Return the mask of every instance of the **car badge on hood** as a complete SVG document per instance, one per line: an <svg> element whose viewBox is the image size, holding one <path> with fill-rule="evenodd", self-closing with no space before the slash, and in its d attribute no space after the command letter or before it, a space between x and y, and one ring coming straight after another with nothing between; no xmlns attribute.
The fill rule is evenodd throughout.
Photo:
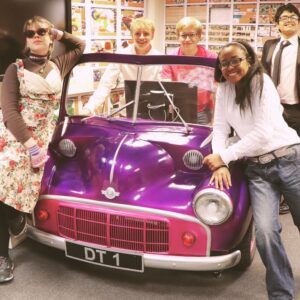
<svg viewBox="0 0 300 300"><path fill-rule="evenodd" d="M112 187L108 187L106 190L102 190L101 193L102 194L108 199L112 200L113 199L119 196L120 194L119 192L115 191L116 190Z"/></svg>

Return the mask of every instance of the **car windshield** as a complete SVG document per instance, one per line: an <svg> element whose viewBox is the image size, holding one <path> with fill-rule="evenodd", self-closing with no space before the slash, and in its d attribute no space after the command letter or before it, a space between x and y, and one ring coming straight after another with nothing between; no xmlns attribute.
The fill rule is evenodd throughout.
<svg viewBox="0 0 300 300"><path fill-rule="evenodd" d="M86 117L96 116L117 119L123 118L135 121L143 120L188 123L210 125L213 117L215 87L214 76L214 68L210 66L179 64L146 64L141 65L125 63L97 62L85 62L76 66L72 71L66 93L66 113L70 116L80 115Z"/></svg>

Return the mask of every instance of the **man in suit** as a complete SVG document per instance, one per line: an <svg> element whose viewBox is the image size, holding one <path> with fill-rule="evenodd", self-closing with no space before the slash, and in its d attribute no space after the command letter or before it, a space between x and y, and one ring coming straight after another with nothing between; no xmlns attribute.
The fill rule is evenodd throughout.
<svg viewBox="0 0 300 300"><path fill-rule="evenodd" d="M285 119L289 126L296 130L300 137L300 39L298 35L300 14L298 9L293 4L289 3L279 7L276 12L274 17L277 28L280 33L280 38L266 41L263 47L262 59L261 60L266 72L271 76L277 88L284 110L283 114ZM288 206L284 200L283 200L280 205L280 213L282 214L290 212Z"/></svg>

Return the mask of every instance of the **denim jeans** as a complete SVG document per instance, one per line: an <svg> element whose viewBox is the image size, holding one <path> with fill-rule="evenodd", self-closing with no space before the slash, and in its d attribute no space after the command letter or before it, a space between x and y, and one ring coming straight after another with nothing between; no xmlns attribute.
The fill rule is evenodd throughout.
<svg viewBox="0 0 300 300"><path fill-rule="evenodd" d="M256 231L256 241L258 250L262 260L266 268L266 282L268 295L269 299L275 300L289 300L294 298L294 280L291 266L280 238L281 226L279 219L279 206L281 194L283 195L289 206L294 223L300 232L300 145L295 145L290 148L290 153L285 156L273 160L266 164L259 164L248 161L247 163L246 174L249 180L249 187Z"/></svg>

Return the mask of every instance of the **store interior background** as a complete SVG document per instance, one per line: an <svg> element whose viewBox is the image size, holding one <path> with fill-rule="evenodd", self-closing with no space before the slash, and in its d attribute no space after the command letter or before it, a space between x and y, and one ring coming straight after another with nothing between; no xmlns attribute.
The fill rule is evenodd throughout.
<svg viewBox="0 0 300 300"><path fill-rule="evenodd" d="M164 9L165 5L164 1L158 0L154 0L148 1L150 0L144 2L144 8L145 16L146 16L154 21L156 28L155 36L153 41L152 44L154 47L162 52L164 52L164 31L161 29L164 28ZM1 96L1 92L2 82L0 79L0 94ZM70 0L67 0L70 1L72 5L74 3ZM90 4L90 2L92 0L88 0ZM19 29L22 30L22 28ZM1 103L0 106L1 108Z"/></svg>
<svg viewBox="0 0 300 300"><path fill-rule="evenodd" d="M169 50L179 45L176 38L175 29L176 22L183 16L198 16L204 26L201 44L205 47L218 52L221 46L233 39L244 38L250 42L260 56L263 44L267 39L277 37L278 33L276 27L272 18L278 6L282 4L291 2L300 8L300 1L286 0L281 1L275 0L260 1L244 0L147 0L141 1L125 0L62 0L70 6L70 22L73 25L83 24L84 33L76 32L72 30L74 34L81 36L87 43L87 47L85 52L96 52L95 44L104 45L104 40L111 40L116 42L115 50L118 51L122 48L121 43L125 40L130 40L129 30L124 37L122 18L126 12L142 11L145 16L153 20L156 28L154 38L152 45L163 53L169 53ZM97 29L100 20L91 20L93 12L109 11L110 10L115 11L115 24L116 32L111 34ZM108 52L114 51L110 45ZM84 10L84 14L81 14L81 10ZM1 89L1 79L0 81L0 91Z"/></svg>
<svg viewBox="0 0 300 300"><path fill-rule="evenodd" d="M49 300L49 290L53 299L62 299L62 291L67 298L72 289L74 299L92 298L97 299L98 295L112 295L108 299L162 299L167 300L176 299L244 299L265 300L264 271L259 257L256 253L255 262L243 276L235 271L228 271L220 281L215 281L210 274L187 273L170 271L150 270L145 276L129 275L127 281L123 273L118 273L109 269L91 270L90 266L86 267L73 261L66 260L64 256L48 247L26 241L23 247L18 247L14 250L14 254L19 260L17 271L18 278L24 279L16 281L13 285L5 286L1 292L2 298L12 299L12 295L15 295L14 299L37 299L37 294L41 300L45 295ZM166 44L165 33L165 12L166 4L164 0L145 0L145 15L154 21L156 28L155 36L152 44L157 49L164 53ZM297 285L299 290L300 267L298 257L298 232L292 222L290 215L286 215L282 217L283 227L283 238L293 266ZM300 1L260 1L260 3L278 4L291 2L300 7ZM241 3L245 4L246 1L230 1L217 1L217 3ZM203 5L208 1L193 1ZM259 1L247 1L254 4ZM32 275L29 279L28 269ZM50 281L52 288L48 288ZM0 80L0 93L2 84ZM183 0L184 4L189 0ZM257 19L260 13L257 11Z"/></svg>
<svg viewBox="0 0 300 300"><path fill-rule="evenodd" d="M130 39L130 32L124 28L123 17L136 18L142 14L154 21L156 29L153 46L163 53L169 53L174 48L179 46L175 29L176 24L183 16L190 16L198 18L203 23L202 39L200 44L209 49L218 52L224 44L233 40L242 39L248 41L254 48L260 57L264 42L271 38L275 38L279 36L274 20L274 15L278 7L283 4L292 3L300 9L300 1L286 0L261 0L257 1L249 0L166 0L162 1L154 0L146 0L142 1L134 0L72 0L72 23L73 33L82 37L87 41L87 52L95 52L102 47L106 52L120 51L125 41Z"/></svg>

